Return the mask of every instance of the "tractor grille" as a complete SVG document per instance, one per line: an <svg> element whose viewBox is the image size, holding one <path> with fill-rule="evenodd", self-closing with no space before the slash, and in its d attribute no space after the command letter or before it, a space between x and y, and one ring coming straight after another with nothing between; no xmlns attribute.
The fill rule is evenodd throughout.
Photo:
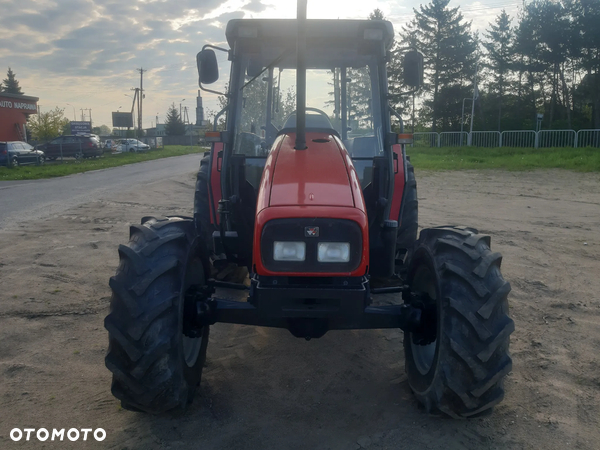
<svg viewBox="0 0 600 450"><path fill-rule="evenodd" d="M352 220L316 218L292 218L290 219L278 219L269 221L263 229L261 239L261 252L263 265L269 270L275 272L343 273L354 271L360 265L362 257L362 235L360 226ZM350 254L348 262L319 262L317 257L318 253L318 244L328 242L346 242L350 244ZM274 261L274 243L277 241L305 242L305 261Z"/></svg>

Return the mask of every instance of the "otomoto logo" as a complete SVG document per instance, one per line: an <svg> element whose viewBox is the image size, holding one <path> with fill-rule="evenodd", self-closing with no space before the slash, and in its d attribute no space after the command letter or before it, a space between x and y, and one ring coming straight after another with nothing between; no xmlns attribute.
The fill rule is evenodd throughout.
<svg viewBox="0 0 600 450"><path fill-rule="evenodd" d="M35 440L43 442L50 441L71 441L73 442L81 440L85 441L89 440L104 441L107 435L105 430L101 428L91 429L93 428L71 428L67 430L63 428L62 429L32 428L13 428L10 432L10 436L11 440L16 442L23 441L33 441Z"/></svg>

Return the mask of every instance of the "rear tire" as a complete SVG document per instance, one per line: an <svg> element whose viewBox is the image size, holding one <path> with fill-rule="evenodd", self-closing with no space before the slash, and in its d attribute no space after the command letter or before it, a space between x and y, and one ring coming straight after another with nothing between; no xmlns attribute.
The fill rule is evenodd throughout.
<svg viewBox="0 0 600 450"><path fill-rule="evenodd" d="M129 245L119 247L120 263L115 276L111 278L109 283L113 293L109 313L105 320L105 327L109 333L109 348L105 359L106 367L113 373L112 392L121 401L124 408L156 414L176 408L185 409L191 402L201 378L201 373L205 360L209 334L209 326L202 328L199 338L188 338L183 333L185 291L191 286L204 285L207 278L205 249L196 236L192 220L178 218L160 219L150 218L140 225L131 226Z"/></svg>
<svg viewBox="0 0 600 450"><path fill-rule="evenodd" d="M507 297L511 287L500 274L501 254L491 252L489 236L478 235L474 229L450 227L423 229L409 267L407 280L412 292L423 292L428 294L432 313L428 325L429 334L421 333L405 333L404 344L408 382L416 397L429 413L441 412L456 418L474 417L489 411L504 398L503 379L511 371L512 363L509 351L509 338L514 329L514 323L508 315L508 304ZM416 343L423 339L430 344L424 346Z"/></svg>
<svg viewBox="0 0 600 450"><path fill-rule="evenodd" d="M19 167L19 162L17 157L13 157L11 160L10 167L15 168Z"/></svg>

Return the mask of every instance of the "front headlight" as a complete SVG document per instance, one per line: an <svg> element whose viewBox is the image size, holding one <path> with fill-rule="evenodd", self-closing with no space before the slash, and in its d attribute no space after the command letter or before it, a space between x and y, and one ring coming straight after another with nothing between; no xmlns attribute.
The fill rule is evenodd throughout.
<svg viewBox="0 0 600 450"><path fill-rule="evenodd" d="M319 262L339 262L345 263L350 261L350 243L344 242L323 242L318 244L318 258L317 256Z"/></svg>
<svg viewBox="0 0 600 450"><path fill-rule="evenodd" d="M306 254L306 244L302 242L276 241L274 242L273 259L276 261L304 261Z"/></svg>

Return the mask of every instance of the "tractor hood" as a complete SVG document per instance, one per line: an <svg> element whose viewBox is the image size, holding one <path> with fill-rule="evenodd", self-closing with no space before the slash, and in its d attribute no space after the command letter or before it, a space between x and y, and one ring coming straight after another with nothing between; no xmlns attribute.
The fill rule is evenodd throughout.
<svg viewBox="0 0 600 450"><path fill-rule="evenodd" d="M283 134L276 143L276 154L272 155L274 164L268 205L272 207L279 206L326 206L353 207L357 206L352 187L354 182L358 188L358 181L354 169L346 151L338 140L332 134L320 132L308 132L306 138L307 150L294 150L295 133Z"/></svg>

